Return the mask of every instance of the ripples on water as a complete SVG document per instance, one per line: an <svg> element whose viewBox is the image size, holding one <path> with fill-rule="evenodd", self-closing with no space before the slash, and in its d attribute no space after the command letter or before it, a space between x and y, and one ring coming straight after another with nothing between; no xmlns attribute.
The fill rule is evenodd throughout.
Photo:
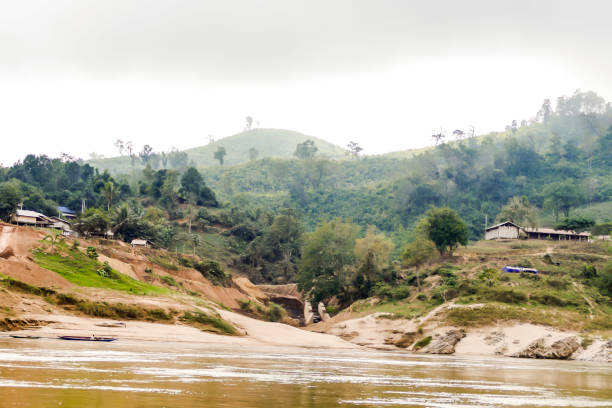
<svg viewBox="0 0 612 408"><path fill-rule="evenodd" d="M100 407L123 407L166 406L170 407L225 406L298 407L329 406L488 407L612 407L612 368L605 364L484 358L459 358L432 356L413 356L400 353L263 348L252 350L243 346L232 349L217 346L174 343L162 350L156 344L118 343L110 344L61 342L56 340L24 341L0 340L0 396L0 407L49 406L82 406L90 404Z"/></svg>

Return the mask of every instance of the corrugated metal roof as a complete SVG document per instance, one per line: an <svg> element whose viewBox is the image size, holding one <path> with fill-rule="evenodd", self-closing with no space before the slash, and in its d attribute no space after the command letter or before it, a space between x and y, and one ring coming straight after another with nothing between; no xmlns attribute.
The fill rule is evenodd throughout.
<svg viewBox="0 0 612 408"><path fill-rule="evenodd" d="M540 233L547 234L573 235L586 236L590 236L590 233L588 232L577 233L573 231L561 230L557 230L550 228L524 228L525 231L530 232Z"/></svg>
<svg viewBox="0 0 612 408"><path fill-rule="evenodd" d="M139 239L135 239L131 241L132 246L133 245L146 245L148 241L147 240Z"/></svg>
<svg viewBox="0 0 612 408"><path fill-rule="evenodd" d="M502 223L501 223L491 226L487 228L486 227L486 231L502 226L507 225L511 225L518 228L522 228L516 224L513 223L509 221L507 221Z"/></svg>
<svg viewBox="0 0 612 408"><path fill-rule="evenodd" d="M16 209L16 215L19 216L29 217L40 218L47 218L46 216L40 213L34 211L28 210L22 210L18 209L17 211Z"/></svg>
<svg viewBox="0 0 612 408"><path fill-rule="evenodd" d="M76 212L66 207L62 206L58 206L58 210L63 213L70 214L75 214L76 216Z"/></svg>

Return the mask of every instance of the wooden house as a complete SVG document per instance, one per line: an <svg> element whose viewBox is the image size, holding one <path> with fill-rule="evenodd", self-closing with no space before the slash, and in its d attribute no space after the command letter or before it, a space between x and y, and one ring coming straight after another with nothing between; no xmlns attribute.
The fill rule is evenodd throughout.
<svg viewBox="0 0 612 408"><path fill-rule="evenodd" d="M485 230L485 240L513 239L519 239L521 236L521 232L522 228L520 226L509 221L507 221L502 223L489 227Z"/></svg>
<svg viewBox="0 0 612 408"><path fill-rule="evenodd" d="M43 214L33 211L28 210L18 209L12 217L12 222L19 225L25 225L42 227L46 227L53 224L53 220Z"/></svg>

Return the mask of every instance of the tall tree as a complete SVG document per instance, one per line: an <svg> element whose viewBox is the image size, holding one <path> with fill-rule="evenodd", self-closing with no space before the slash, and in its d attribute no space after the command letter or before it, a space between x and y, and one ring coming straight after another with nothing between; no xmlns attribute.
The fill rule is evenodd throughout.
<svg viewBox="0 0 612 408"><path fill-rule="evenodd" d="M224 157L225 157L227 153L225 148L221 146L220 145L214 153L214 158L219 161L220 165L223 165L224 163Z"/></svg>
<svg viewBox="0 0 612 408"><path fill-rule="evenodd" d="M538 211L536 207L532 206L526 196L521 197L515 196L510 198L507 204L503 206L496 218L496 222L502 222L509 221L521 226L528 226L534 228L538 227L539 222L538 217Z"/></svg>
<svg viewBox="0 0 612 408"><path fill-rule="evenodd" d="M144 165L148 164L150 159L153 152L153 148L149 145L145 143L142 150L139 154L139 155Z"/></svg>
<svg viewBox="0 0 612 408"><path fill-rule="evenodd" d="M309 139L301 143L298 143L295 150L294 155L300 159L312 159L315 155L318 150L317 146L315 145L314 141Z"/></svg>
<svg viewBox="0 0 612 408"><path fill-rule="evenodd" d="M259 152L255 147L251 147L248 152L249 156L249 160L253 161L257 160L258 156L259 156Z"/></svg>
<svg viewBox="0 0 612 408"><path fill-rule="evenodd" d="M347 153L353 157L353 158L357 159L359 155L363 149L357 142L351 141L347 144Z"/></svg>
<svg viewBox="0 0 612 408"><path fill-rule="evenodd" d="M401 256L403 265L407 267L415 267L417 282L417 286L419 291L421 290L419 272L420 267L435 257L436 245L430 240L419 235L416 239L405 246Z"/></svg>
<svg viewBox="0 0 612 408"><path fill-rule="evenodd" d="M441 255L451 255L459 245L467 245L468 241L468 231L467 226L455 211L447 207L431 208L420 221L417 227L417 231L424 234L427 238L433 242Z"/></svg>
<svg viewBox="0 0 612 408"><path fill-rule="evenodd" d="M253 123L253 118L251 116L247 116L246 118L245 125L245 130L248 131L252 129Z"/></svg>
<svg viewBox="0 0 612 408"><path fill-rule="evenodd" d="M317 302L335 295L341 292L341 286L348 275L352 275L350 269L354 267L355 256L354 251L355 240L359 233L359 227L355 224L338 220L323 222L312 232L306 235L299 268L298 281L299 288L303 293L308 294Z"/></svg>
<svg viewBox="0 0 612 408"><path fill-rule="evenodd" d="M13 183L9 182L4 183L0 184L0 220L9 221L11 217L15 212L17 208L17 205L21 202L22 198L21 192L17 186Z"/></svg>
<svg viewBox="0 0 612 408"><path fill-rule="evenodd" d="M107 211L110 211L110 208L113 200L117 192L117 189L115 185L112 181L109 181L103 184L101 191L102 193L106 199L107 203Z"/></svg>

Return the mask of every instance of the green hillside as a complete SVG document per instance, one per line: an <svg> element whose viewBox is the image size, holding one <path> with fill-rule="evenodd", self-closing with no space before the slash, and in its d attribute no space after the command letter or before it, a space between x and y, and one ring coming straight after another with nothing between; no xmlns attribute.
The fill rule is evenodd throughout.
<svg viewBox="0 0 612 408"><path fill-rule="evenodd" d="M199 167L219 166L219 162L214 157L214 152L221 147L225 148L224 166L230 166L245 163L251 161L250 149L257 149L257 159L272 157L279 158L292 158L297 144L309 139L313 141L318 149L317 156L323 158L345 158L345 149L326 141L294 131L279 129L254 129L223 138L207 145L189 149L180 152L176 151L163 153L156 151L154 146L153 154L150 156L149 163L153 169L166 168L184 169L188 163ZM107 170L114 175L131 173L135 169L140 169L146 166L137 152L132 159L126 155L117 157L89 160L88 163L102 171ZM165 166L163 162L163 155L169 158ZM187 155L182 161L180 155L184 153Z"/></svg>
<svg viewBox="0 0 612 408"><path fill-rule="evenodd" d="M309 139L313 140L318 149L317 155L322 157L337 158L345 156L344 149L318 138L293 131L280 129L255 129L224 138L204 146L185 150L191 160L198 166L210 166L220 164L213 157L214 152L220 147L225 147L227 154L224 159L226 165L232 165L244 163L250 161L249 150L254 147L258 152L258 159L270 157L292 158L297 144Z"/></svg>

